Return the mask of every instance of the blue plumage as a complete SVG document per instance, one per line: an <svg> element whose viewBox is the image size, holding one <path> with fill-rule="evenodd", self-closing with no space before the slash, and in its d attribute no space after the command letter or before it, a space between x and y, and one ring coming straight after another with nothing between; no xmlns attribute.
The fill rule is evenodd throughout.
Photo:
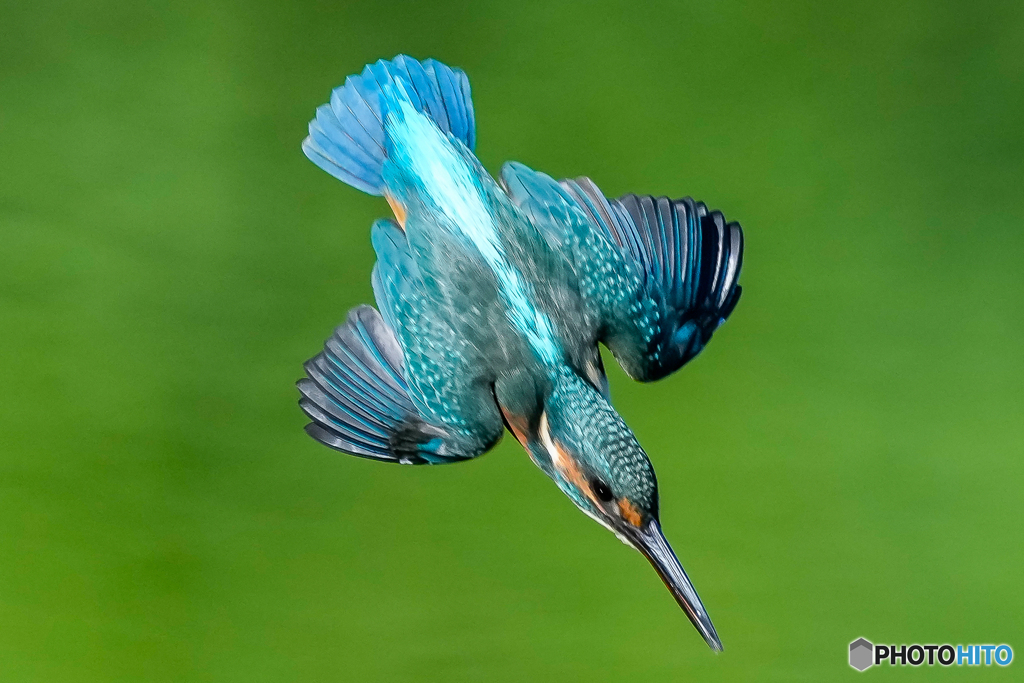
<svg viewBox="0 0 1024 683"><path fill-rule="evenodd" d="M417 406L405 377L402 350L391 328L385 324L378 311L368 306L360 306L350 312L348 319L326 343L323 352L305 364L307 377L299 381L298 387L302 395L300 406L313 422L307 426L307 432L325 445L358 456L407 464L435 464L460 460L472 456L460 446L465 437L448 431L445 425L424 420L422 408Z"/></svg>
<svg viewBox="0 0 1024 683"><path fill-rule="evenodd" d="M303 150L309 159L335 177L369 194L380 195L384 189L381 174L386 154L386 136L384 130L390 102L404 94L417 110L425 112L443 133L452 135L472 150L475 144L475 123L468 80L462 70L452 69L434 60L419 61L400 55L390 62L381 61L366 66L361 74L348 77L344 85L332 91L330 103L318 107L316 117L309 123L309 136L303 143Z"/></svg>
<svg viewBox="0 0 1024 683"><path fill-rule="evenodd" d="M657 380L678 369L701 351L738 302L743 245L742 229L695 200L633 195L609 200L588 177L560 181L516 163L506 164L497 183L474 157L475 117L466 74L435 61L401 57L372 64L333 91L329 104L318 107L302 149L315 164L358 190L387 197L397 220L377 220L370 232L377 259L371 279L378 309L359 306L306 366L307 377L299 381L301 407L310 418L309 435L332 448L371 459L412 464L438 464L474 458L490 449L508 428L534 461L580 509L647 556L709 645L720 650L722 645L699 598L660 530L657 484L649 458L611 404L598 344L606 345L629 375L641 381Z"/></svg>
<svg viewBox="0 0 1024 683"><path fill-rule="evenodd" d="M674 200L662 197L627 195L609 202L589 178L582 177L575 180L566 180L561 183L586 212L592 224L600 226L639 268L647 301L658 311L658 320L653 335L626 320L621 321L622 328L630 333L625 340L608 344L631 377L644 381L659 379L673 372L699 353L738 302L742 290L737 283L742 264L743 235L739 223L727 223L719 211L709 212L706 206L689 198ZM640 339L649 337L643 353L635 354Z"/></svg>
<svg viewBox="0 0 1024 683"><path fill-rule="evenodd" d="M418 290L419 272L410 250L404 231L393 222L387 219L378 219L371 228L371 241L378 258L372 273L371 281L375 298L381 313L388 325L393 329L399 329L397 319L400 302L409 301L414 298Z"/></svg>

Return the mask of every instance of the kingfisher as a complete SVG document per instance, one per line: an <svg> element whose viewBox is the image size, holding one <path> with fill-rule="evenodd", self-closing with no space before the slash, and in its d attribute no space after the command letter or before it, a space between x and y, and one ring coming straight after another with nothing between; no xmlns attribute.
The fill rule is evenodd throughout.
<svg viewBox="0 0 1024 683"><path fill-rule="evenodd" d="M606 346L630 378L647 383L671 374L699 354L739 301L743 243L741 227L699 201L631 194L610 199L587 177L558 180L514 161L504 164L496 181L475 157L475 116L466 73L432 59L420 61L401 54L390 61L381 60L348 77L317 110L301 149L317 166L356 189L387 199L394 217L376 220L369 231L377 260L370 276L376 307L356 306L305 368L306 376L297 383L310 437L343 453L385 462L416 465L454 463L478 457L495 446L507 428L537 465L580 510L647 558L706 643L717 652L723 645L694 587L661 530L656 472L636 437L612 405L599 345Z"/></svg>

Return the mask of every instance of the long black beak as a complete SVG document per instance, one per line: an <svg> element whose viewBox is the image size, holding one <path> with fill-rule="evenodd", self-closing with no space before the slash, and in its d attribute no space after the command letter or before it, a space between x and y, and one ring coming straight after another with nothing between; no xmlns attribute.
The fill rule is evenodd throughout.
<svg viewBox="0 0 1024 683"><path fill-rule="evenodd" d="M690 580L663 534L657 521L652 519L645 527L638 529L631 529L628 534L637 548L651 563L678 603L707 643L715 651L722 651L723 647L709 616Z"/></svg>

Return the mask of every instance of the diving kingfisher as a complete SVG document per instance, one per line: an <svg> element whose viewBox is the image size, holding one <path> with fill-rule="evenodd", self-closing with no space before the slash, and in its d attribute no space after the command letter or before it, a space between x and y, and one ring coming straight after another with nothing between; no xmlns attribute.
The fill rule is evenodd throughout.
<svg viewBox="0 0 1024 683"><path fill-rule="evenodd" d="M319 107L301 147L308 158L331 175L364 192L387 198L395 217L374 222L370 236L377 257L371 281L377 307L357 306L305 367L306 377L297 382L310 436L333 449L374 460L406 464L443 464L475 458L493 447L508 428L539 468L583 511L649 560L709 647L718 652L723 646L702 602L660 528L658 488L652 463L612 404L598 343L604 344L631 378L646 383L669 375L699 353L738 303L743 244L742 228L694 199L628 195L610 200L586 177L558 181L516 162L505 163L496 182L475 157L475 117L466 73L431 59L420 61L402 55L368 65L331 93L330 102Z"/></svg>

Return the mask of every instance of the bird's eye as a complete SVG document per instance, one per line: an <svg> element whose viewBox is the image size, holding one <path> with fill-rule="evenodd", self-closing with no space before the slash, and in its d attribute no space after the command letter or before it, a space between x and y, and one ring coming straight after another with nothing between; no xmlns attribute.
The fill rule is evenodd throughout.
<svg viewBox="0 0 1024 683"><path fill-rule="evenodd" d="M595 479L591 482L591 486L598 499L604 502L612 501L613 497L612 492L608 485L599 479Z"/></svg>

